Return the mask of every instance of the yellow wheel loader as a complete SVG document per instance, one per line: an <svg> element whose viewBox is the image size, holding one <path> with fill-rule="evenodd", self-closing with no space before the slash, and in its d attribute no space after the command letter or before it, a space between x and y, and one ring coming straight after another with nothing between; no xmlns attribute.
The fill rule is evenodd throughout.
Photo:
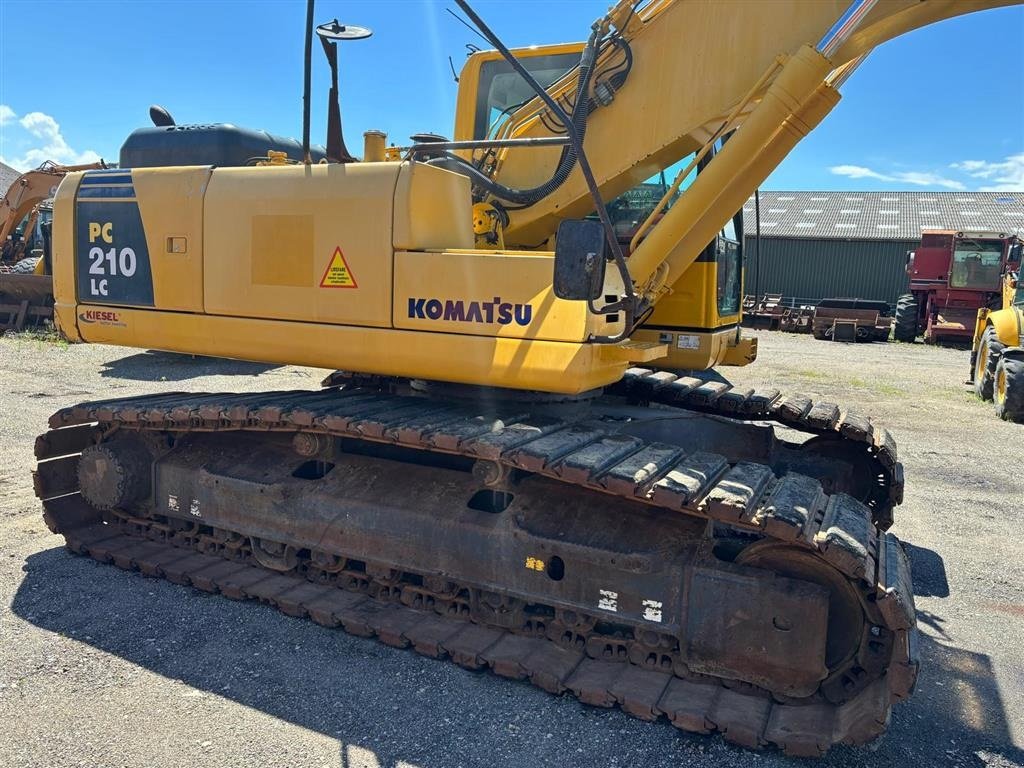
<svg viewBox="0 0 1024 768"><path fill-rule="evenodd" d="M982 308L978 312L971 361L971 382L977 395L984 400L994 402L996 414L1002 419L1024 424L1024 288L1018 272L1007 272L1003 277L1001 309Z"/></svg>
<svg viewBox="0 0 1024 768"><path fill-rule="evenodd" d="M77 553L230 597L262 600L287 613L577 697L749 746L773 745L795 755L820 755L835 743L863 744L884 732L892 704L912 694L919 662L908 557L889 529L903 494L903 473L890 432L851 408L769 388L743 388L691 372L753 362L757 345L741 333L742 231L732 240L721 235L753 191L840 100L838 88L875 45L928 23L1004 3L997 0L765 0L755 3L619 2L592 25L586 43L510 51L465 1L460 8L495 48L471 55L461 73L453 139L424 134L389 148L382 132L368 131L360 161L344 145L338 101L338 46L371 33L336 21L315 28L333 73L324 161L308 143L313 3L307 9L303 142L291 144L224 125L139 129L124 143L119 169L68 174L56 194L53 231L57 323L74 340L339 369L322 391L175 394L86 402L57 411L37 443L35 484L47 523ZM669 168L651 205L615 200Z"/></svg>

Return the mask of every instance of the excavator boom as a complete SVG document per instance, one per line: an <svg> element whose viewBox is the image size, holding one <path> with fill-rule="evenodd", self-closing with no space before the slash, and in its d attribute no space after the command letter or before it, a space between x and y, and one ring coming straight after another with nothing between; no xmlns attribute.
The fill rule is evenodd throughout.
<svg viewBox="0 0 1024 768"><path fill-rule="evenodd" d="M0 243L6 243L8 238L19 224L42 202L54 196L61 179L68 173L98 169L107 167L102 162L67 166L48 162L44 163L37 168L26 172L18 176L0 200Z"/></svg>
<svg viewBox="0 0 1024 768"><path fill-rule="evenodd" d="M751 362L755 351L738 340L739 300L715 304L699 299L723 290L706 247L802 137L808 134L839 101L838 88L875 46L928 23L1008 3L898 0L821 1L765 0L729 3L653 2L639 9L633 2L618 2L602 21L615 29L593 66L591 114L582 116L587 149L601 193L608 201L689 156L678 180L700 171L679 198L674 186L629 237L631 280L653 309L634 341L670 340L669 354L657 363L689 369ZM461 75L456 138L552 136L565 130L538 98L505 108L522 100L523 86L513 87L495 51L472 55ZM487 198L508 209L501 242L512 248L548 243L561 220L588 215L595 205L577 168L553 191L525 207L489 189ZM508 189L528 189L556 176L561 153L558 149L478 150L474 163L488 169L492 180ZM523 49L516 54L550 69L577 59L582 45ZM571 66L550 88L557 97L571 104L578 86L579 66ZM679 328L685 328L686 349L680 349Z"/></svg>
<svg viewBox="0 0 1024 768"><path fill-rule="evenodd" d="M615 99L596 108L586 122L587 149L604 197L609 200L702 148L711 137L744 125L764 100L785 65L795 56L807 56L806 82L786 83L784 102L770 128L750 127L753 143L728 154L746 154L742 164L733 166L725 152L717 159L734 171L756 164L760 173L773 170L776 164L756 163L787 118L795 113L832 72L844 76L879 44L928 24L980 10L1013 4L1013 0L858 0L739 0L735 2L650 2L635 10L636 3L625 0L614 5L606 17L629 47L632 66L621 90L610 89ZM592 206L583 178L575 172L553 194L524 209L511 211L505 235L508 246L521 247L543 241L555 231L559 220L587 214ZM489 126L478 115L478 101L494 94L480 92L481 68L495 61L494 51L471 56L462 74L455 133L457 138L481 138ZM509 187L531 187L551 176L559 151L507 150L494 177ZM530 100L493 127L494 134L517 136L552 136L552 122L537 98ZM625 65L622 47L609 45L594 67L608 70L607 79ZM741 190L730 197L745 201L763 179L731 172L727 178ZM579 68L572 67L552 88L555 93L573 95ZM698 240L697 252L737 210L730 203L704 238ZM800 52L805 46L819 53L827 47L828 55L822 59ZM527 57L549 55L542 48L518 52ZM635 272L637 282L647 279L646 269ZM484 72L492 93L496 87Z"/></svg>

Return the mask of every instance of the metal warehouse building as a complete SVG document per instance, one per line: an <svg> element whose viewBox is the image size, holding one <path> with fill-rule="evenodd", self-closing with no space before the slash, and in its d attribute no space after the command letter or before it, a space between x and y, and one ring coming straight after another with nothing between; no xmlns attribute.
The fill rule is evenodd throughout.
<svg viewBox="0 0 1024 768"><path fill-rule="evenodd" d="M1024 192L806 192L760 191L760 259L755 244L755 200L752 196L743 208L746 249L745 293L760 295L771 293L809 303L830 297L850 297L881 300L894 304L899 295L907 291L906 253L918 246L921 232L927 229L985 230L1024 236Z"/></svg>

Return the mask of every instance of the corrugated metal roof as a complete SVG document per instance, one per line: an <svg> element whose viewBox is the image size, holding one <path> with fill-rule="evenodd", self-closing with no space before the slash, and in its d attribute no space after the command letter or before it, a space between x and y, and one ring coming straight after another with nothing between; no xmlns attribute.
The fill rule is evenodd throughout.
<svg viewBox="0 0 1024 768"><path fill-rule="evenodd" d="M891 240L915 240L926 229L983 230L1024 235L1024 192L814 192L760 191L761 234L765 237L780 237ZM754 199L752 195L743 208L745 233L753 233L755 228Z"/></svg>
<svg viewBox="0 0 1024 768"><path fill-rule="evenodd" d="M7 191L13 183L21 174L13 168L1 162L0 163L0 196L5 195Z"/></svg>

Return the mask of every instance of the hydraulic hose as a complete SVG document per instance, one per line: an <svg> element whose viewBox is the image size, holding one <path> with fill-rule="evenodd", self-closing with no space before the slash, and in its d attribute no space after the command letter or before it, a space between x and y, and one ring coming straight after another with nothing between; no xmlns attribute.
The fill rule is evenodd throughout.
<svg viewBox="0 0 1024 768"><path fill-rule="evenodd" d="M545 183L529 189L516 189L497 182L485 175L469 162L449 152L440 157L431 160L426 163L468 176L474 184L502 200L516 205L527 206L535 204L555 191L568 179L578 160L574 144L564 147L554 174ZM567 130L573 131L582 145L586 130L586 122L590 110L588 93L599 41L599 33L595 30L591 35L582 53L579 66L576 99Z"/></svg>

